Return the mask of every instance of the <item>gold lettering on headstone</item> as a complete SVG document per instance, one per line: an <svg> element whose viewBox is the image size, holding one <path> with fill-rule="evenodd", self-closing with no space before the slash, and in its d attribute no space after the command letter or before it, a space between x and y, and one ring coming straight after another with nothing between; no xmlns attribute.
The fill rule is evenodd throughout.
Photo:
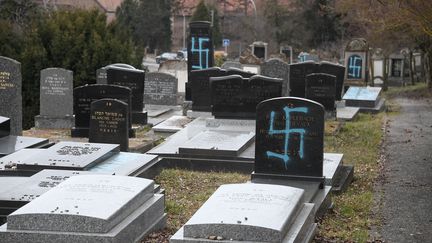
<svg viewBox="0 0 432 243"><path fill-rule="evenodd" d="M99 132L108 133L115 133L119 132L119 127L121 122L126 122L126 118L123 113L100 111L96 111L91 115L91 119L96 121L98 122ZM105 105L110 107L113 103L109 102Z"/></svg>

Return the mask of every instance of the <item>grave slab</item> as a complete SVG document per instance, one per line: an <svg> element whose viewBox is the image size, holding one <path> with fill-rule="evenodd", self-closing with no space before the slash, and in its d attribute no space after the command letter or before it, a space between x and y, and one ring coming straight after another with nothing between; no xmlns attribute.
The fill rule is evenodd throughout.
<svg viewBox="0 0 432 243"><path fill-rule="evenodd" d="M292 242L292 239L296 239L300 242L304 242L305 237L313 228L313 205L303 203L302 200L303 189L281 186L247 183L249 184L234 184L221 186L194 215L169 241L173 243L182 242L212 242L208 236L219 236L223 238L218 242Z"/></svg>
<svg viewBox="0 0 432 243"><path fill-rule="evenodd" d="M121 152L92 167L88 170L89 172L109 174L117 175L130 176L138 176L140 172L145 170L149 167L156 163L158 159L156 155L143 154L126 152Z"/></svg>
<svg viewBox="0 0 432 243"><path fill-rule="evenodd" d="M158 124L152 128L155 132L164 133L174 133L184 128L187 124L191 122L193 120L185 116L181 116L175 115L162 122Z"/></svg>
<svg viewBox="0 0 432 243"><path fill-rule="evenodd" d="M226 131L203 131L192 138L185 143L180 146L178 150L180 154L194 154L214 156L237 156L244 151L246 147L252 143L255 136L253 132L247 133L242 132Z"/></svg>
<svg viewBox="0 0 432 243"><path fill-rule="evenodd" d="M362 107L369 108L375 108L380 102L380 98L379 96L381 92L382 88L380 87L357 87L351 86L347 91L343 97L345 101L346 106Z"/></svg>
<svg viewBox="0 0 432 243"><path fill-rule="evenodd" d="M19 136L14 136L10 135L5 137L0 138L0 157L10 154L25 148L37 148L48 144L48 139L38 138Z"/></svg>
<svg viewBox="0 0 432 243"><path fill-rule="evenodd" d="M350 121L354 120L357 116L360 110L360 108L356 107L337 107L337 111L336 112L337 116L337 120L346 121Z"/></svg>
<svg viewBox="0 0 432 243"><path fill-rule="evenodd" d="M8 218L8 223L0 227L0 241L9 242L137 242L152 230L164 227L166 219L164 212L164 196L159 194L153 194L154 186L151 180L130 177L98 175L82 175L72 177L13 213Z"/></svg>
<svg viewBox="0 0 432 243"><path fill-rule="evenodd" d="M34 170L39 171L43 169L58 169L81 170L87 170L94 165L106 159L119 152L119 145L110 144L90 143L68 142L60 142L45 150L42 156L25 160L20 164L17 165L17 169L28 170Z"/></svg>

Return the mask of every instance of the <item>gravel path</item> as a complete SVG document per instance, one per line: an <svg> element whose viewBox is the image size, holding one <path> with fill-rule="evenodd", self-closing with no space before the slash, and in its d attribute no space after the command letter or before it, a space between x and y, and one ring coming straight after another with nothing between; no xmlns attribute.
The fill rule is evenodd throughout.
<svg viewBox="0 0 432 243"><path fill-rule="evenodd" d="M377 229L383 241L388 242L432 242L432 99L418 99L400 98L396 100L401 106L401 111L396 117L391 117L387 128L384 146L384 154L385 158L381 178L376 187L376 197L379 204L377 216L383 218L383 225Z"/></svg>

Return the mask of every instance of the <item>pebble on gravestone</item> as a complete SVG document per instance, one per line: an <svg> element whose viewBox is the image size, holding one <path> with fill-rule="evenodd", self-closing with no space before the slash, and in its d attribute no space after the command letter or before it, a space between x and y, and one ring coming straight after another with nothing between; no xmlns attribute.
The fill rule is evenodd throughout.
<svg viewBox="0 0 432 243"><path fill-rule="evenodd" d="M113 99L101 99L91 103L90 121L89 142L100 143L120 144L120 151L128 151L129 143L129 136L128 134L129 130L128 126L129 122L129 108L127 103Z"/></svg>
<svg viewBox="0 0 432 243"><path fill-rule="evenodd" d="M279 78L283 80L282 87L282 96L289 96L290 93L289 88L289 64L278 58L273 58L268 60L261 65L261 75L274 78Z"/></svg>
<svg viewBox="0 0 432 243"><path fill-rule="evenodd" d="M323 150L324 128L324 107L317 102L301 98L291 97L270 99L262 102L257 106L256 135L255 162L255 173L262 174L272 174L290 176L313 177L323 177Z"/></svg>
<svg viewBox="0 0 432 243"><path fill-rule="evenodd" d="M177 78L169 74L163 73L154 72L146 74L144 90L144 103L152 105L164 105L173 106L177 105L177 100L178 82Z"/></svg>
<svg viewBox="0 0 432 243"><path fill-rule="evenodd" d="M21 94L22 86L21 63L15 60L6 57L0 56L0 99L1 103L0 108L0 116L10 117L10 135L22 135L22 92Z"/></svg>
<svg viewBox="0 0 432 243"><path fill-rule="evenodd" d="M35 126L38 128L71 128L73 125L73 73L72 71L60 68L49 68L41 70L40 87L40 115L35 117Z"/></svg>
<svg viewBox="0 0 432 243"><path fill-rule="evenodd" d="M333 115L336 110L335 100L336 98L336 78L335 76L323 73L314 73L306 76L306 83L305 98L315 101L323 105L326 111L332 113Z"/></svg>

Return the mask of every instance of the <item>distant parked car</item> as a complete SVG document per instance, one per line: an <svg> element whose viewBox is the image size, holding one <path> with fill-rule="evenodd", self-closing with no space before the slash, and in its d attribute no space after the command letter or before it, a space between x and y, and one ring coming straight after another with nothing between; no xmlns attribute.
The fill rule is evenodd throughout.
<svg viewBox="0 0 432 243"><path fill-rule="evenodd" d="M183 60L187 61L187 49L185 48L182 49L177 52L177 57L179 60Z"/></svg>
<svg viewBox="0 0 432 243"><path fill-rule="evenodd" d="M177 57L177 53L174 53L166 52L156 57L156 63L159 64L165 61L170 60L175 60L179 59Z"/></svg>

